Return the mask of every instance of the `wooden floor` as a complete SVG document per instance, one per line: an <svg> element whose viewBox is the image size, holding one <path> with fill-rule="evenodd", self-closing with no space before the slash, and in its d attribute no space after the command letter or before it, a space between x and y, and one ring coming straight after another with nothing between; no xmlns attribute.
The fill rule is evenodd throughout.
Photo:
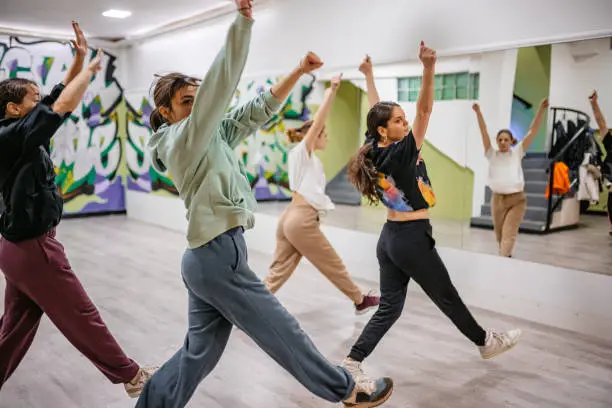
<svg viewBox="0 0 612 408"><path fill-rule="evenodd" d="M582 215L580 219L581 223L578 229L557 232L547 235L519 234L513 256L518 259L595 273L612 275L612 236L609 235L610 225L607 217L598 215ZM498 251L493 230L471 228L468 222L433 219L432 222L434 235L438 246L454 248L496 255ZM323 222L328 225L378 234L386 218L386 211L382 208L339 205L324 218ZM289 203L286 202L267 202L258 204L260 213L279 215Z"/></svg>
<svg viewBox="0 0 612 408"><path fill-rule="evenodd" d="M502 407L535 408L612 408L612 345L574 333L554 329L477 309L472 311L483 326L501 328L520 326L524 331L522 341L513 351L489 361L481 360L476 350L427 299L411 293L404 314L366 363L370 374L393 376L396 386L394 394L385 406L399 408L495 408ZM181 234L114 216L63 221L58 235L66 247L71 263L111 329L130 356L143 364L163 363L182 343L186 327L186 294L178 271L185 241ZM0 394L0 408L132 408L136 402L127 397L122 386L112 385L84 358L79 354L45 317L30 352ZM226 352L216 369L200 386L189 407L209 408L320 408L334 405L313 397L260 350L242 332L234 331ZM369 316L356 317L349 302L310 266L303 264L279 294L280 299L296 317L325 355L335 362L341 362ZM252 268L263 276L270 261L269 257L251 251L249 258Z"/></svg>

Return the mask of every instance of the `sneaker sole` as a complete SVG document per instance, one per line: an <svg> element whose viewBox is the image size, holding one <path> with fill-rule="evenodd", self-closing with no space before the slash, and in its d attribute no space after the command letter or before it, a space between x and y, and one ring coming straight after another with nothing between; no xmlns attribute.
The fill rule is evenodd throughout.
<svg viewBox="0 0 612 408"><path fill-rule="evenodd" d="M344 406L348 408L372 408L377 407L383 404L389 399L393 392L394 388L394 383L392 379L390 379L390 383L391 383L389 391L385 394L383 398L377 401L373 402L367 402L351 404L344 403Z"/></svg>
<svg viewBox="0 0 612 408"><path fill-rule="evenodd" d="M484 356L481 357L486 360L487 360L498 356L512 349L517 345L519 340L522 335L522 330L518 335L514 343L510 346L509 347L502 350L497 353Z"/></svg>
<svg viewBox="0 0 612 408"><path fill-rule="evenodd" d="M366 308L362 310L359 310L355 309L355 314L359 316L367 313L373 310L374 309L376 309L380 306L378 305L374 306L371 306Z"/></svg>
<svg viewBox="0 0 612 408"><path fill-rule="evenodd" d="M143 390L141 390L137 391L127 392L127 393L130 398L138 398L140 395L142 391Z"/></svg>

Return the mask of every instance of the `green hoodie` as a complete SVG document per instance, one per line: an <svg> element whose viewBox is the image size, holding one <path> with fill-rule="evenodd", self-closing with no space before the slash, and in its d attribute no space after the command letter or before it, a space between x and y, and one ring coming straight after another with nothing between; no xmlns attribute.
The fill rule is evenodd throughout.
<svg viewBox="0 0 612 408"><path fill-rule="evenodd" d="M229 29L225 45L220 51L197 91L190 116L178 123L162 125L149 141L153 166L160 172L168 170L187 209L188 230L187 237L189 248L200 247L226 231L235 227L242 226L248 229L253 227L256 202L243 165L238 159L234 150L238 144L268 121L280 107L282 102L278 100L268 91L259 95L252 100L226 113L227 108L237 87L247 59L253 21L239 14Z"/></svg>

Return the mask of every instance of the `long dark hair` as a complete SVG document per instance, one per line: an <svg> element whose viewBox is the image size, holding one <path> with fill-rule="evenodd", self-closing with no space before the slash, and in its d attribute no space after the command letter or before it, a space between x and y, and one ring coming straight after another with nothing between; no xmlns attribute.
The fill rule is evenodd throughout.
<svg viewBox="0 0 612 408"><path fill-rule="evenodd" d="M378 129L380 126L386 128L392 114L393 108L400 106L394 102L379 102L372 107L368 113L367 118L367 125L366 142L354 156L349 160L348 167L348 176L349 180L357 189L371 204L375 204L380 201L380 195L377 189L378 177L378 172L371 158L371 151L375 143L379 142L381 138Z"/></svg>
<svg viewBox="0 0 612 408"><path fill-rule="evenodd" d="M172 99L177 91L188 86L199 86L201 81L197 78L184 75L180 73L175 72L164 75L156 75L156 80L152 83L154 104L156 106L150 115L150 119L151 128L155 131L164 123L168 122L159 111L160 106L161 107L171 108Z"/></svg>

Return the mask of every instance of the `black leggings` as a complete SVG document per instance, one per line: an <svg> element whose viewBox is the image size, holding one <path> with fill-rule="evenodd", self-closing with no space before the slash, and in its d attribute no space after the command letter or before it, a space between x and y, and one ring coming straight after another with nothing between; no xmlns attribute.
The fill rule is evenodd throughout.
<svg viewBox="0 0 612 408"><path fill-rule="evenodd" d="M612 227L612 187L608 192L607 206L607 210L609 221Z"/></svg>
<svg viewBox="0 0 612 408"><path fill-rule="evenodd" d="M476 345L481 346L485 343L486 332L478 324L462 301L454 286L446 269L435 248L435 242L432 236L432 229L428 220L416 220L418 221L400 222L387 221L382 230L377 247L377 256L380 267L380 278L381 298L378 310L370 320L349 354L350 359L362 361L371 353L382 338L400 316L402 312L407 292L407 286L410 279L414 279L437 306L455 325L460 331Z"/></svg>

